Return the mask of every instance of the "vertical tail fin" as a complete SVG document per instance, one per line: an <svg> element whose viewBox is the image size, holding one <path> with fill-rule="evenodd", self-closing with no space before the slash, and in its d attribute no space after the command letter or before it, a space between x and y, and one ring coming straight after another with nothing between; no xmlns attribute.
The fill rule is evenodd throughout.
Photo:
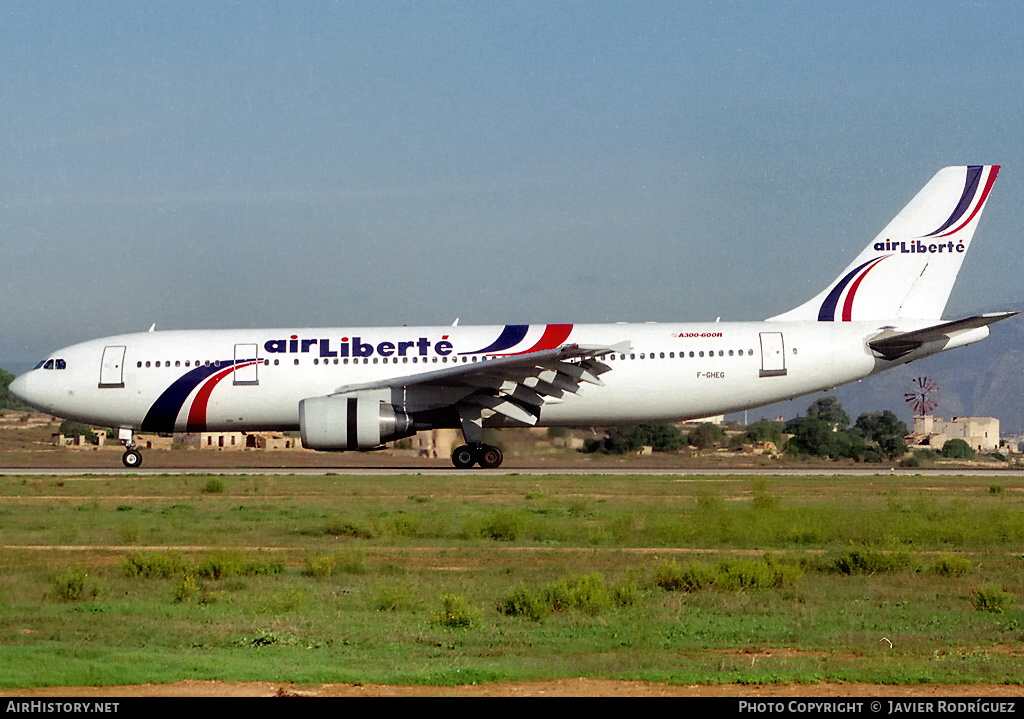
<svg viewBox="0 0 1024 719"><path fill-rule="evenodd" d="M898 319L940 319L955 280L999 170L999 165L950 166L940 170L887 226L827 288L811 300L790 311L769 319L784 321L796 320L843 321Z"/></svg>

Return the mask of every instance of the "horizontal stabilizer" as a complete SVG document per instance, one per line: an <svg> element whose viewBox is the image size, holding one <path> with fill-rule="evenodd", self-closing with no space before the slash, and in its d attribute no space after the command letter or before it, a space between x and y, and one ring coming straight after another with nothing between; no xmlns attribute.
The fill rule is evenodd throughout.
<svg viewBox="0 0 1024 719"><path fill-rule="evenodd" d="M868 341L868 346L886 360L895 360L917 349L927 342L949 339L952 334L982 327L1018 314L1018 312L997 312L983 314L939 324L914 331L899 333L888 330L874 339Z"/></svg>

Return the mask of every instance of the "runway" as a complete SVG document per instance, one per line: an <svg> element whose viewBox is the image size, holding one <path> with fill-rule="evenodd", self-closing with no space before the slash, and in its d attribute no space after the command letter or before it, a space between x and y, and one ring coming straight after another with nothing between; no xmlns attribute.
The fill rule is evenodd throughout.
<svg viewBox="0 0 1024 719"><path fill-rule="evenodd" d="M106 466L89 468L82 467L0 468L0 477L26 477L71 476L83 478L142 477L204 475L225 476L377 476L385 477L406 476L442 477L447 476L472 477L572 475L625 476L634 475L676 477L733 476L781 476L792 477L851 476L939 476L1024 477L1024 470L979 467L941 468L855 468L851 467L781 468L712 468L588 467L584 468L534 467L519 467L458 470L453 468L423 467L338 467L209 468L198 467L131 469Z"/></svg>

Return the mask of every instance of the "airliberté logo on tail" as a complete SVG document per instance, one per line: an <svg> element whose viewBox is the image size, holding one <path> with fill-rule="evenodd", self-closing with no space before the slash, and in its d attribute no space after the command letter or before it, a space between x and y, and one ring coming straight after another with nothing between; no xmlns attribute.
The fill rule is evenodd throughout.
<svg viewBox="0 0 1024 719"><path fill-rule="evenodd" d="M897 252L905 254L942 254L962 253L966 251L966 246L962 240L955 244L952 240L942 243L922 243L919 238L906 241L892 241L888 239L883 242L876 242L873 247L875 251L883 252Z"/></svg>

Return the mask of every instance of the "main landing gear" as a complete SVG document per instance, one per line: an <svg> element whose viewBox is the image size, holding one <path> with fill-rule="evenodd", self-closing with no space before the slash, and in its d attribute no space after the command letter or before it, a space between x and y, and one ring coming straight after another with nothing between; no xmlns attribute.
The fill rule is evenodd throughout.
<svg viewBox="0 0 1024 719"><path fill-rule="evenodd" d="M476 464L485 469L492 469L501 466L503 455L499 448L490 445L475 443L470 444L457 447L452 454L452 463L458 469L467 469Z"/></svg>
<svg viewBox="0 0 1024 719"><path fill-rule="evenodd" d="M142 455L136 448L133 437L133 430L129 429L119 429L119 438L126 450L122 457L122 461L125 467L132 469L140 467L142 463Z"/></svg>

